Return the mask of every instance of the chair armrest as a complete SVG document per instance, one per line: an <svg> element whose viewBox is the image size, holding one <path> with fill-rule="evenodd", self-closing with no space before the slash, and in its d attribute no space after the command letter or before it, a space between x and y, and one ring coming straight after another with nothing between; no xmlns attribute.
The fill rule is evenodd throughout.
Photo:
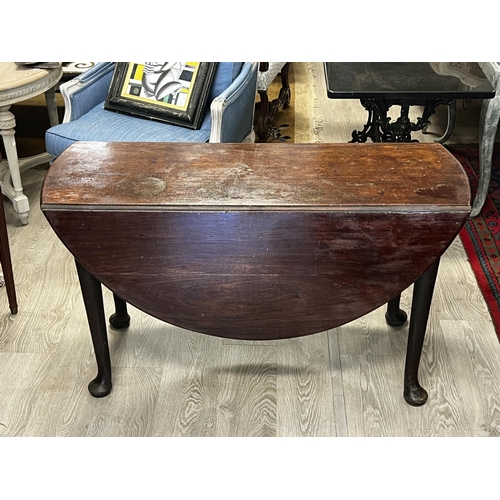
<svg viewBox="0 0 500 500"><path fill-rule="evenodd" d="M227 143L237 143L242 142L250 137L252 141L254 137L253 130L253 121L257 88L258 62L245 62L239 75L227 89L211 102L211 108L212 126L209 142L216 143L222 142Z"/></svg>
<svg viewBox="0 0 500 500"><path fill-rule="evenodd" d="M111 81L115 65L115 63L109 62L100 62L90 69L77 77L65 83L60 86L60 92L64 99L65 109L65 114L63 119L63 123L75 120L92 109L98 104L106 99L107 94Z"/></svg>

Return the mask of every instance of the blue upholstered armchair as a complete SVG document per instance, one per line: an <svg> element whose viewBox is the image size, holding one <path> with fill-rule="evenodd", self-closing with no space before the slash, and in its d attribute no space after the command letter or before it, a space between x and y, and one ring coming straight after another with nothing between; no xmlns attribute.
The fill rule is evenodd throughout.
<svg viewBox="0 0 500 500"><path fill-rule="evenodd" d="M207 108L200 128L196 130L118 113L104 109L104 104L112 78L115 63L104 62L98 64L80 76L62 85L60 89L65 101L65 112L63 123L49 129L46 133L46 150L56 158L75 141L130 142L224 142L228 143L247 142L254 142L253 121L257 81L258 63L219 62L217 67L207 102Z"/></svg>

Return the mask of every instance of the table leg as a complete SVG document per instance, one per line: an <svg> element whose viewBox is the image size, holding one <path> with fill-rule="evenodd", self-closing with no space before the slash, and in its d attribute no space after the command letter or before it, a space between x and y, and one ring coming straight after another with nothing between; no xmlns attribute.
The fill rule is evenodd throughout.
<svg viewBox="0 0 500 500"><path fill-rule="evenodd" d="M389 123L390 119L386 116L391 105L382 99L361 99L360 102L367 111L368 115L367 121L362 131L353 131L351 143L363 143L370 139L374 142L390 142L393 137L385 132L389 127Z"/></svg>
<svg viewBox="0 0 500 500"><path fill-rule="evenodd" d="M3 200L0 200L0 260L4 276L6 289L8 297L9 305L12 314L17 314L18 310L12 264L6 223L3 202Z"/></svg>
<svg viewBox="0 0 500 500"><path fill-rule="evenodd" d="M411 313L404 377L404 397L408 404L415 406L420 406L424 404L428 398L428 394L420 385L418 381L418 371L421 355L434 288L439 265L439 259L414 283L414 288Z"/></svg>
<svg viewBox="0 0 500 500"><path fill-rule="evenodd" d="M57 103L56 98L55 87L53 87L45 92L45 97L49 118L49 122L51 127L55 126L59 124L59 118L57 108Z"/></svg>
<svg viewBox="0 0 500 500"><path fill-rule="evenodd" d="M127 311L127 303L117 295L113 293L113 297L115 306L115 313L110 316L109 322L113 328L118 329L122 329L127 328L130 324L130 317Z"/></svg>
<svg viewBox="0 0 500 500"><path fill-rule="evenodd" d="M24 195L21 180L15 137L15 117L10 111L10 106L0 106L0 130L5 148L9 170L5 174L2 184L2 192L11 199L15 210L18 213L22 223L26 225L28 221L29 203L28 198ZM12 184L10 183L11 178Z"/></svg>
<svg viewBox="0 0 500 500"><path fill-rule="evenodd" d="M382 99L361 99L360 101L363 106L368 112L368 119L362 131L352 131L352 142L365 142L370 139L374 142L411 142L411 132L418 129L416 124L412 123L409 118L409 107L415 104L412 100L402 100L394 101ZM396 120L392 122L388 114L388 110L394 105L400 106L400 117Z"/></svg>
<svg viewBox="0 0 500 500"><path fill-rule="evenodd" d="M456 104L456 100L452 100L447 106L447 110L448 118L446 130L442 136L433 141L437 143L444 144L450 138L454 130L456 122L457 109ZM427 129L430 124L430 120L423 126L422 131L423 133L427 133Z"/></svg>
<svg viewBox="0 0 500 500"><path fill-rule="evenodd" d="M429 99L424 101L415 99L371 99L361 99L360 101L363 106L368 112L368 119L362 131L352 131L352 142L365 142L370 139L374 142L412 142L411 133L420 130L426 130L430 123L430 117L435 113L436 109L439 105L447 105L450 111L449 120L450 123L444 136L437 140L442 143L446 141L452 133L456 114L456 110L453 99ZM416 105L424 105L422 117L417 118L417 122L411 122L408 115L410 107ZM393 121L388 116L388 111L393 105L397 105L401 107L400 117Z"/></svg>
<svg viewBox="0 0 500 500"><path fill-rule="evenodd" d="M387 324L391 326L402 326L407 320L407 316L406 312L400 309L400 305L401 293L395 297L395 298L388 302L385 316Z"/></svg>
<svg viewBox="0 0 500 500"><path fill-rule="evenodd" d="M93 343L98 370L97 377L91 381L88 387L90 393L95 397L103 397L107 395L111 392L112 385L111 374L111 366L106 324L105 320L102 289L101 283L78 262L75 260L78 275Z"/></svg>

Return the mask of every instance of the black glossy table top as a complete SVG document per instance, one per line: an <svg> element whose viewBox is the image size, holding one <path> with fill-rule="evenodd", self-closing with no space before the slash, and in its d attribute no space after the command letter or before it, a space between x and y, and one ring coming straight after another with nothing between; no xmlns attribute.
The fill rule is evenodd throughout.
<svg viewBox="0 0 500 500"><path fill-rule="evenodd" d="M400 99L410 98L419 99L433 99L446 98L451 99L492 98L496 93L477 63L450 63L406 62L396 63L358 62L354 63L342 62L326 62L324 65L328 97L342 99L360 99L367 98Z"/></svg>

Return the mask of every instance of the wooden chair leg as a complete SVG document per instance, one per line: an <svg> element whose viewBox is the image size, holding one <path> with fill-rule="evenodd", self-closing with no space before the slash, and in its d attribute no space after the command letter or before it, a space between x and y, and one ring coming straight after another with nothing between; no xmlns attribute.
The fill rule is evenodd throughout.
<svg viewBox="0 0 500 500"><path fill-rule="evenodd" d="M280 90L279 95L276 99L269 101L267 90L259 90L258 92L260 96L259 112L256 130L259 142L265 142L269 135L269 125L279 108L285 109L289 107L291 98L291 91L289 83L289 73L290 63L286 63L280 71L282 86ZM266 71L267 67L263 66L261 71Z"/></svg>
<svg viewBox="0 0 500 500"><path fill-rule="evenodd" d="M281 75L282 87L280 91L279 98L282 104L282 109L287 109L289 106L291 98L291 91L289 83L289 72L290 64L288 61L283 67L281 71Z"/></svg>
<svg viewBox="0 0 500 500"><path fill-rule="evenodd" d="M5 280L5 284L8 297L9 305L12 314L18 314L18 307L16 295L13 271L10 250L3 201L3 199L0 199L0 260Z"/></svg>
<svg viewBox="0 0 500 500"><path fill-rule="evenodd" d="M268 135L268 131L267 124L268 126L269 108L269 101L267 91L259 90L258 92L260 96L260 111L257 124L257 134L260 142L265 142Z"/></svg>

